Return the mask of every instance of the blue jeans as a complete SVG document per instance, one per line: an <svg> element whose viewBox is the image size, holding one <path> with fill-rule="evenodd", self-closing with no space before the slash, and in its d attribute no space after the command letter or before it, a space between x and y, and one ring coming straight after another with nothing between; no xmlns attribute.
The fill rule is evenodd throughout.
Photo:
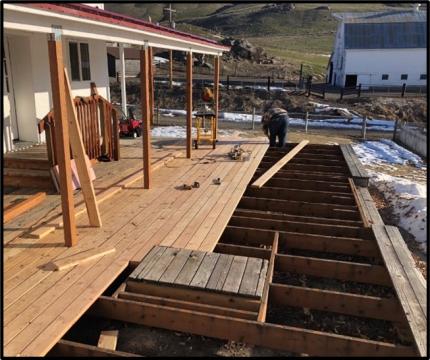
<svg viewBox="0 0 430 360"><path fill-rule="evenodd" d="M283 147L287 141L288 119L288 115L279 115L272 119L268 125L269 131L269 135L270 147L278 146L279 147ZM275 142L278 137L278 143Z"/></svg>

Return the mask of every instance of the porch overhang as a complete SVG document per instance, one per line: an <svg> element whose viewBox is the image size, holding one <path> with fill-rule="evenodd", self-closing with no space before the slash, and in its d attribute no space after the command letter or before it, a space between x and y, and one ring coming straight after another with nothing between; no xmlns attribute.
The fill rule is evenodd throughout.
<svg viewBox="0 0 430 360"><path fill-rule="evenodd" d="M24 31L49 34L53 32L53 26L61 26L63 36L99 40L136 45L147 45L152 47L220 56L223 51L228 51L229 47L223 46L213 41L189 34L169 29L139 20L78 4L61 5L34 3L32 4L4 4L4 29ZM76 9L69 7L76 5Z"/></svg>

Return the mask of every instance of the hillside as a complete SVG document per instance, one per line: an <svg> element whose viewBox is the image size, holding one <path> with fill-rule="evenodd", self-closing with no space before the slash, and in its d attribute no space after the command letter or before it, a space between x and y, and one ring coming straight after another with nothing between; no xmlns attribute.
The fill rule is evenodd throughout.
<svg viewBox="0 0 430 360"><path fill-rule="evenodd" d="M297 3L293 10L284 9L290 4L282 4L275 6L269 3L172 3L172 7L177 10L174 16L178 29L217 39L221 36L232 36L236 38L245 38L254 45L263 47L269 56L276 56L282 59L295 74L303 62L310 73L323 74L325 70L332 47L337 26L337 21L332 17L332 12L361 11L378 11L391 9L395 6L412 6L408 4L350 3ZM150 16L152 20L165 24L162 9L169 4L119 3L105 3L106 9L146 19Z"/></svg>

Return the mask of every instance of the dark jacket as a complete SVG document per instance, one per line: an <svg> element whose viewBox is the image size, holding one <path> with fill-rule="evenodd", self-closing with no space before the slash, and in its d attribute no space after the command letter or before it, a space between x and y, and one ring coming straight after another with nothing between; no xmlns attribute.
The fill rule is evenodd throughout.
<svg viewBox="0 0 430 360"><path fill-rule="evenodd" d="M271 108L263 115L262 120L262 124L263 130L266 136L268 136L269 126L270 122L277 120L277 117L281 115L288 115L288 113L285 109L279 108Z"/></svg>

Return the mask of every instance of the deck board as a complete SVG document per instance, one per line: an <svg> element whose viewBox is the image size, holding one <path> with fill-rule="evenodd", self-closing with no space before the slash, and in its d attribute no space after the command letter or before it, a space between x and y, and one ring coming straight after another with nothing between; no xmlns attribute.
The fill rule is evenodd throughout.
<svg viewBox="0 0 430 360"><path fill-rule="evenodd" d="M196 251L171 247L155 246L147 255L138 266L141 264L151 269L145 274L134 272L128 276L127 286L137 286L137 283L144 282L146 285L151 284L164 287L168 287L177 289L179 286L186 290L205 290L209 292L227 293L230 295L236 295L254 297L261 297L262 293L258 287L260 279L266 278L268 260L263 259L212 252ZM165 264L172 264L176 257L183 259L178 264L183 264L177 275L176 280L173 276L162 278L163 273L169 266ZM154 262L154 258L157 264L153 266L147 264Z"/></svg>
<svg viewBox="0 0 430 360"><path fill-rule="evenodd" d="M88 228L87 216L81 216L77 219L79 244L73 248L64 248L63 243L63 232L60 228L42 240L14 237L4 248L7 307L4 311L4 351L6 355L45 355L52 347L127 266L130 260L141 260L152 247L161 243L167 237L174 242L182 235L181 241L186 245L189 241L188 236L193 239L193 250L198 249L207 237L202 231L196 238L197 228L185 236L182 231L193 224L204 222L210 228L225 211L233 211L238 202L225 201L223 195L231 185L235 188L228 193L243 192L247 183L267 148L266 144L235 139L233 143L220 141L216 150L202 148L193 152L193 160L178 158L156 171L153 176L153 189L143 190L141 180L102 203L100 209L104 226L100 229ZM56 272L46 270L43 265L53 260L72 255L82 251L103 246L113 246L117 249L116 253L64 271ZM104 182L97 185L96 190L102 190L109 186L109 176L117 175L119 171L124 171L130 163L134 164L133 171L141 170L141 149L137 149L126 161L127 166L118 161L118 170L113 167L104 175ZM234 144L240 143L253 153L249 162L225 162L221 160ZM232 182L225 182L223 192L212 183L212 179L222 174ZM199 180L201 187L190 191L177 190L177 186ZM194 216L185 216L191 208L198 209ZM212 191L210 197L200 201L210 187ZM215 207L219 210L216 216L208 216ZM219 233L211 239L220 238L223 228L219 227ZM162 275L168 273L170 266L166 266ZM218 161L204 161L211 156ZM240 169L248 169L246 177ZM54 218L51 212L46 219ZM177 232L178 223L182 230ZM199 215L199 220L192 222ZM174 236L169 236L174 231Z"/></svg>

